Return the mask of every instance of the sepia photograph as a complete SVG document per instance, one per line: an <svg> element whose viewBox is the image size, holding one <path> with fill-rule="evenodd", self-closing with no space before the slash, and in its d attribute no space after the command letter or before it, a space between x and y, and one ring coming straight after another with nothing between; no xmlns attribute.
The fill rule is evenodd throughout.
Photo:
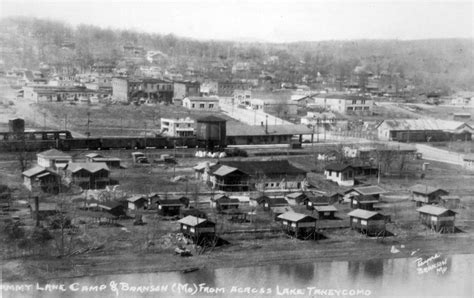
<svg viewBox="0 0 474 298"><path fill-rule="evenodd" d="M0 0L0 298L52 297L91 298L114 297L396 297L474 298L474 1L439 0L224 0Z"/></svg>

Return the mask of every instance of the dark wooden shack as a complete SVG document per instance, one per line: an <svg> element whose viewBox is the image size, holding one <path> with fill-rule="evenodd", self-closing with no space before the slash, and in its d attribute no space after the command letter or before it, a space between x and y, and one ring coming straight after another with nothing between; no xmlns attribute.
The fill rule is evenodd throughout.
<svg viewBox="0 0 474 298"><path fill-rule="evenodd" d="M425 204L438 204L441 200L441 196L445 196L449 194L449 192L443 189L430 186L426 185L417 184L409 188L412 194L412 200L416 202L416 206L421 206Z"/></svg>
<svg viewBox="0 0 474 298"><path fill-rule="evenodd" d="M156 202L157 206L158 214L162 215L163 216L178 216L180 213L180 209L182 205L181 201L178 199L161 199Z"/></svg>
<svg viewBox="0 0 474 298"><path fill-rule="evenodd" d="M374 205L375 204L379 202L379 200L375 197L370 195L368 196L359 195L361 196L355 196L351 198L351 208L356 209L360 209L372 211L375 210Z"/></svg>
<svg viewBox="0 0 474 298"><path fill-rule="evenodd" d="M189 215L179 220L180 225L180 229L184 236L189 238L198 243L201 238L215 238L215 223L206 219L196 217Z"/></svg>
<svg viewBox="0 0 474 298"><path fill-rule="evenodd" d="M418 209L420 222L429 227L434 231L443 233L445 232L449 232L453 233L455 230L455 218L456 212L452 211L452 210L440 207L428 205L425 205Z"/></svg>
<svg viewBox="0 0 474 298"><path fill-rule="evenodd" d="M364 234L369 236L373 236L384 235L386 230L385 220L385 216L377 212L359 209L354 210L347 214L350 219L350 225L351 229L357 230Z"/></svg>
<svg viewBox="0 0 474 298"><path fill-rule="evenodd" d="M262 206L264 211L270 211L271 208L276 207L284 207L289 205L288 201L286 199L282 198L270 198L266 196L261 196L256 199L258 205Z"/></svg>
<svg viewBox="0 0 474 298"><path fill-rule="evenodd" d="M116 217L125 216L126 214L125 210L124 205L119 202L106 202L104 203L98 204L97 207L98 209L106 212Z"/></svg>
<svg viewBox="0 0 474 298"><path fill-rule="evenodd" d="M335 206L331 205L327 205L325 206L315 206L314 209L316 212L318 216L318 219L334 219L335 217L335 212L337 212L337 208Z"/></svg>
<svg viewBox="0 0 474 298"><path fill-rule="evenodd" d="M282 228L287 234L300 239L308 239L310 238L315 239L316 235L315 230L316 232L316 223L317 219L311 216L299 213L291 212L287 212L278 216L278 218L281 223Z"/></svg>
<svg viewBox="0 0 474 298"><path fill-rule="evenodd" d="M214 199L215 207L217 211L221 211L233 209L238 209L240 204L240 202L238 199L232 198L227 197L229 196L222 195Z"/></svg>
<svg viewBox="0 0 474 298"><path fill-rule="evenodd" d="M308 210L315 210L313 209L317 206L328 206L329 204L330 198L326 196L311 196L310 198L309 196L305 202L306 208Z"/></svg>

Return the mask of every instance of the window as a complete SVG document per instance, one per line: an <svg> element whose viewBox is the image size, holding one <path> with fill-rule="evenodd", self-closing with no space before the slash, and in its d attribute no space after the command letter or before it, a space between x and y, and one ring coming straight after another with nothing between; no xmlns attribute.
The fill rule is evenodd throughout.
<svg viewBox="0 0 474 298"><path fill-rule="evenodd" d="M353 107L347 107L348 112L349 111L352 111L353 109Z"/></svg>
<svg viewBox="0 0 474 298"><path fill-rule="evenodd" d="M193 108L195 108L195 104L193 102L192 107Z"/></svg>
<svg viewBox="0 0 474 298"><path fill-rule="evenodd" d="M362 101L361 99L361 104L365 104L366 100L364 98Z"/></svg>
<svg viewBox="0 0 474 298"><path fill-rule="evenodd" d="M209 104L209 109L213 109L214 108L214 104Z"/></svg>
<svg viewBox="0 0 474 298"><path fill-rule="evenodd" d="M205 104L203 103L201 103L199 107L200 109L204 109L205 108Z"/></svg>
<svg viewBox="0 0 474 298"><path fill-rule="evenodd" d="M366 110L369 110L369 107L367 106L362 109Z"/></svg>
<svg viewBox="0 0 474 298"><path fill-rule="evenodd" d="M352 104L357 104L357 100L352 100Z"/></svg>

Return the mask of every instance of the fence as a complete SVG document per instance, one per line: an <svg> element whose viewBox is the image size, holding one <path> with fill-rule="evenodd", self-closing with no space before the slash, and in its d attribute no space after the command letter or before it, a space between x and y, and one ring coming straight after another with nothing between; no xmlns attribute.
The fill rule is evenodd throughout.
<svg viewBox="0 0 474 298"><path fill-rule="evenodd" d="M438 161L458 165L464 165L463 158L463 154L458 153L440 149L436 148L427 145L419 144L415 144L416 148L418 152L422 153L423 159Z"/></svg>

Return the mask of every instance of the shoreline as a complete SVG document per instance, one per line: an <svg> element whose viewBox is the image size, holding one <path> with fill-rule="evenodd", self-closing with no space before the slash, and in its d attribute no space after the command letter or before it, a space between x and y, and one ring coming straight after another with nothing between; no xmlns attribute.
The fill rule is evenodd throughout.
<svg viewBox="0 0 474 298"><path fill-rule="evenodd" d="M447 255L456 254L474 254L474 249L472 245L473 237L469 234L464 237L454 236L422 238L416 237L409 239L387 239L382 242L376 239L359 239L352 241L335 241L308 243L301 243L286 239L290 243L284 247L280 246L256 248L249 247L237 249L231 247L219 249L207 254L184 258L172 255L168 252L157 253L147 252L134 254L129 252L85 255L68 258L51 258L43 259L33 258L6 260L2 260L3 281L12 283L36 280L43 281L86 278L107 275L143 274L158 272L177 272L196 267L203 270L214 270L223 268L242 267L255 267L301 263L336 262L352 261L357 262L373 259L384 259L427 257L437 254ZM399 252L395 253L391 251L393 245Z"/></svg>

